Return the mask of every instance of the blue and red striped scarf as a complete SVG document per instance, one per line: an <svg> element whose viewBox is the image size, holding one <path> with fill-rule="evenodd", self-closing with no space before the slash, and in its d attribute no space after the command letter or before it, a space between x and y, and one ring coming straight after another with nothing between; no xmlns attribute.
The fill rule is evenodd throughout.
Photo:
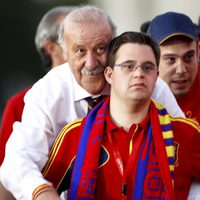
<svg viewBox="0 0 200 200"><path fill-rule="evenodd" d="M158 159L158 163L164 183L164 187L168 198L162 198L167 200L174 200L174 191L173 187L174 173L174 145L173 134L169 116L165 108L159 104L152 101L150 105L150 118L151 122L149 128L148 127L147 139L144 143L140 154L136 171L136 175L132 174L134 178L135 176L134 185L132 199L136 200L140 200L144 199L144 182L147 171L147 165L149 158L149 153L152 140L155 145L156 154ZM90 113L87 117L84 123L82 134L79 145L77 153L71 181L70 189L68 192L68 200L76 200L81 199L88 200L95 199L94 194L96 181L98 170L98 164L100 153L100 148L102 140L104 129L105 120L109 102L109 98L108 98L96 106ZM144 148L146 152L144 155Z"/></svg>

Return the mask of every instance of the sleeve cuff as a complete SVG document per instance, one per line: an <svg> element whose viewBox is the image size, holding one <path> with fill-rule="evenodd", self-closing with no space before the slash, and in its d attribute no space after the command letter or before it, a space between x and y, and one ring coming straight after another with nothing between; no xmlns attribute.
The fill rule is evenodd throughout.
<svg viewBox="0 0 200 200"><path fill-rule="evenodd" d="M32 196L32 200L36 200L37 197L42 193L46 191L54 189L53 188L53 186L49 184L43 184L39 186L33 191Z"/></svg>

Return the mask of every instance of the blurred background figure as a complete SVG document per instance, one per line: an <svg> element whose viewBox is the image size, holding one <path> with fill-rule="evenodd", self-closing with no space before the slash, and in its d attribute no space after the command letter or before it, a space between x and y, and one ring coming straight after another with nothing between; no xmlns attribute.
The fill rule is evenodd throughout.
<svg viewBox="0 0 200 200"><path fill-rule="evenodd" d="M43 68L47 71L54 67L64 63L64 61L61 48L59 44L58 43L58 32L61 24L65 17L74 7L70 6L59 6L61 7L56 7L50 10L44 15L39 24L36 31L35 40L35 44L38 52L41 58L42 63L41 63Z"/></svg>
<svg viewBox="0 0 200 200"><path fill-rule="evenodd" d="M59 6L49 10L42 18L38 25L35 36L35 42L36 48L40 56L41 60L41 64L46 73L47 72L54 67L64 63L64 59L63 57L61 48L57 41L58 41L58 32L65 17L65 16L71 12L71 10L75 8L75 6ZM8 100L4 109L1 126L0 131L0 166L2 163L4 158L5 152L5 146L7 141L9 137L12 132L12 126L15 121L21 121L22 112L24 107L24 97L26 93L30 88L31 86L26 88L18 93L14 95ZM1 186L0 188L0 199L7 199L12 198L7 196L9 194L1 192ZM3 195L7 195L4 198Z"/></svg>

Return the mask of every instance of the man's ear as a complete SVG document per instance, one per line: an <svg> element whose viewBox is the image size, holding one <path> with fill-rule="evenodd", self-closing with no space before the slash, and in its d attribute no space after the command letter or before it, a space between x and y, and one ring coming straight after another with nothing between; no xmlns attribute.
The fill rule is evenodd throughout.
<svg viewBox="0 0 200 200"><path fill-rule="evenodd" d="M44 45L43 47L49 55L53 55L52 54L54 50L54 42L50 41L52 40L47 40Z"/></svg>
<svg viewBox="0 0 200 200"><path fill-rule="evenodd" d="M110 85L112 81L112 79L113 69L109 66L108 65L104 71L104 75L106 80Z"/></svg>

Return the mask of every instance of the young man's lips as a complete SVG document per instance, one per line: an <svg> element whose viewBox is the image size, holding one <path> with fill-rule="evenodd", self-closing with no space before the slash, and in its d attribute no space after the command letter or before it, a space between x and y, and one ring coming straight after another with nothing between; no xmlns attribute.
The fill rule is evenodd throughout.
<svg viewBox="0 0 200 200"><path fill-rule="evenodd" d="M175 80L171 82L174 82L172 83L179 84L184 84L188 82L187 80Z"/></svg>
<svg viewBox="0 0 200 200"><path fill-rule="evenodd" d="M129 87L145 87L145 84L143 83L135 83L137 84L133 84Z"/></svg>
<svg viewBox="0 0 200 200"><path fill-rule="evenodd" d="M188 80L175 80L177 81L172 81L172 83L175 87L180 88L185 88L187 86Z"/></svg>

